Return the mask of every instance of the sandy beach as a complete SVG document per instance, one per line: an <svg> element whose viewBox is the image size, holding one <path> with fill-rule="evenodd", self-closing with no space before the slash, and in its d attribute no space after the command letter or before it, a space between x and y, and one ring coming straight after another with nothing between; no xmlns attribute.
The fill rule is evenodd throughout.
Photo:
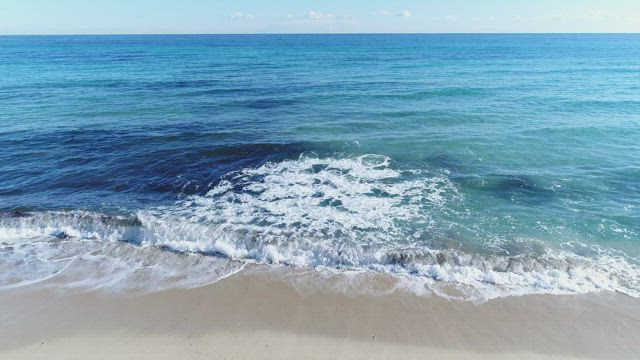
<svg viewBox="0 0 640 360"><path fill-rule="evenodd" d="M253 270L236 274L214 284L194 289L176 289L153 293L73 292L39 288L6 291L0 294L0 359L234 359L257 358L278 359L323 358L384 359L401 357L413 359L504 358L593 358L630 359L640 352L640 300L619 294L577 295L566 296L536 295L496 299L480 304L448 300L434 296L417 296L401 291L377 295L339 291L325 286L300 286L269 271Z"/></svg>

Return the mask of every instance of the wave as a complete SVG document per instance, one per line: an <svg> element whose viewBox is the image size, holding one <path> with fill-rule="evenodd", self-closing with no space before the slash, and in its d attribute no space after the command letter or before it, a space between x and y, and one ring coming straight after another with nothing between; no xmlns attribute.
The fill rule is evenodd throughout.
<svg viewBox="0 0 640 360"><path fill-rule="evenodd" d="M640 297L640 270L637 260L615 251L574 243L555 250L531 239L539 249L510 255L464 249L454 246L435 248L434 244L446 237L446 215L453 216L451 204L463 202L464 198L446 172L400 168L388 157L377 155L323 158L306 154L297 159L269 162L229 173L206 194L190 196L171 205L141 210L129 215L110 215L77 210L10 214L0 217L1 289L13 288L57 278L63 279L67 287L128 287L155 289L177 286L196 286L214 281L237 271L247 262L313 268L318 270L345 273L353 271L391 274L417 292L431 292L450 297L481 301L497 297L535 293L568 294L601 291L614 291ZM71 263L86 273L79 279L65 275Z"/></svg>
<svg viewBox="0 0 640 360"><path fill-rule="evenodd" d="M72 211L53 211L34 213L26 212L8 213L0 219L0 291L33 285L50 286L59 289L74 289L91 290L98 289L155 291L177 287L196 287L217 281L242 269L245 264L217 257L179 255L154 246L140 246L139 242L152 234L136 216L110 215L76 210Z"/></svg>

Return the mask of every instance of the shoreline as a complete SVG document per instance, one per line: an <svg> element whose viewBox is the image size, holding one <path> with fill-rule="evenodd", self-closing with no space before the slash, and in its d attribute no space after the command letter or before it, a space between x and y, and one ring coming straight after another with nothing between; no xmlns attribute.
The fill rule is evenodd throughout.
<svg viewBox="0 0 640 360"><path fill-rule="evenodd" d="M640 299L614 293L578 295L531 295L495 299L481 304L449 300L435 296L420 296L398 290L379 294L358 294L338 291L327 286L308 287L304 290L293 282L261 268L256 271L242 271L210 285L192 289L174 289L151 293L93 291L89 292L68 291L64 292L41 288L17 289L0 293L0 324L0 357L14 359L90 359L129 358L133 359L268 358L387 358L401 354L407 358L423 358L428 355L443 358L631 358L640 351Z"/></svg>

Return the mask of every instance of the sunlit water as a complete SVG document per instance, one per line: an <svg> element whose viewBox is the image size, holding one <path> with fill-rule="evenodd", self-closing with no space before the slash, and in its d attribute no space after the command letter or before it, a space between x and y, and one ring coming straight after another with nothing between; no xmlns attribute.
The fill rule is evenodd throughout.
<svg viewBox="0 0 640 360"><path fill-rule="evenodd" d="M201 285L235 272L247 262L315 268L321 271L356 271L388 273L430 290L444 283L471 299L532 293L580 293L605 290L640 295L640 35L268 35L262 36L174 36L0 37L0 288L8 289L66 277L71 269L82 269L83 274L62 281L71 287L96 288L129 285L151 289Z"/></svg>

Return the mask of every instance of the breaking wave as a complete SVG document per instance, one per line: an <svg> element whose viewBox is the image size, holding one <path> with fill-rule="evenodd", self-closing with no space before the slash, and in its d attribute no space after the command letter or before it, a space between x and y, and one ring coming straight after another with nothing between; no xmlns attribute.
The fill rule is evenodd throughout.
<svg viewBox="0 0 640 360"><path fill-rule="evenodd" d="M369 272L391 274L416 293L429 292L450 297L482 301L496 297L537 293L566 294L613 290L640 298L640 270L637 260L622 253L571 243L557 249L547 248L511 255L432 245L447 237L448 221L457 214L451 209L465 200L446 172L400 168L388 157L377 155L323 158L306 154L297 159L266 163L259 167L242 169L228 174L206 194L189 196L171 205L141 210L133 214L109 215L77 210L8 214L0 218L0 290L56 280L65 287L86 288L132 287L154 290L170 287L193 287L216 281L240 270L247 262L315 268L319 271L342 272Z"/></svg>

